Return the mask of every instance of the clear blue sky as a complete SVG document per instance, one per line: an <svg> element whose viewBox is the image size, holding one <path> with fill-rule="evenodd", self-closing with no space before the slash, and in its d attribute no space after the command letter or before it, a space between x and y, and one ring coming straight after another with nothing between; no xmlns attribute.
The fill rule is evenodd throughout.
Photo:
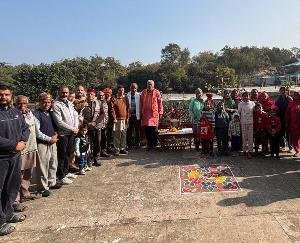
<svg viewBox="0 0 300 243"><path fill-rule="evenodd" d="M160 50L169 43L178 43L182 48L187 47L193 55L205 50L218 51L226 45L233 46L249 45L264 46L274 46L288 48L295 46L300 47L300 0L163 0L25 0L0 0L0 60L14 64L26 63L37 64L44 62L48 63L65 58L72 58L76 56L88 57L95 54L105 57L112 56L116 58L126 65L131 62L139 60L145 64L160 61Z"/></svg>

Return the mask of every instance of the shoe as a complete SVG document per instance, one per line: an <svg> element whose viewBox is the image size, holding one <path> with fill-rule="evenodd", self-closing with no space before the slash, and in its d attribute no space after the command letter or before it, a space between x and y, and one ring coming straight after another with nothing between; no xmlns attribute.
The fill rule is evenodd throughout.
<svg viewBox="0 0 300 243"><path fill-rule="evenodd" d="M77 175L70 173L69 172L66 176L67 178L76 179L77 177Z"/></svg>
<svg viewBox="0 0 300 243"><path fill-rule="evenodd" d="M79 168L78 167L74 165L70 165L69 168L69 172L74 173L78 172L79 170Z"/></svg>
<svg viewBox="0 0 300 243"><path fill-rule="evenodd" d="M49 186L50 191L51 190L55 189L59 189L63 186L62 185L61 183L56 183L55 185L51 186Z"/></svg>
<svg viewBox="0 0 300 243"><path fill-rule="evenodd" d="M86 171L91 171L92 169L92 167L91 166L87 166L87 167L83 169Z"/></svg>
<svg viewBox="0 0 300 243"><path fill-rule="evenodd" d="M61 184L66 185L72 184L74 182L72 180L66 177L65 177L61 180Z"/></svg>
<svg viewBox="0 0 300 243"><path fill-rule="evenodd" d="M252 159L252 156L250 152L247 153L247 158L250 159Z"/></svg>
<svg viewBox="0 0 300 243"><path fill-rule="evenodd" d="M98 166L96 167L101 166L101 162L98 160L99 161L95 161L93 164L93 166Z"/></svg>
<svg viewBox="0 0 300 243"><path fill-rule="evenodd" d="M79 175L85 175L86 173L84 169L83 169L79 171L78 174Z"/></svg>
<svg viewBox="0 0 300 243"><path fill-rule="evenodd" d="M120 150L120 154L127 155L128 153L128 151L124 149L125 150Z"/></svg>
<svg viewBox="0 0 300 243"><path fill-rule="evenodd" d="M99 155L102 157L108 157L106 158L111 157L111 155L105 152L103 152Z"/></svg>
<svg viewBox="0 0 300 243"><path fill-rule="evenodd" d="M117 150L115 153L114 151L114 156L119 156L120 154L119 150L118 152Z"/></svg>
<svg viewBox="0 0 300 243"><path fill-rule="evenodd" d="M20 203L14 203L13 206L14 212L23 212L27 210L28 208L28 206L26 205L24 205Z"/></svg>
<svg viewBox="0 0 300 243"><path fill-rule="evenodd" d="M29 196L25 196L21 197L20 201L21 203L24 202L37 199L36 195L27 195Z"/></svg>
<svg viewBox="0 0 300 243"><path fill-rule="evenodd" d="M49 197L51 193L49 190L45 190L41 193L42 197Z"/></svg>

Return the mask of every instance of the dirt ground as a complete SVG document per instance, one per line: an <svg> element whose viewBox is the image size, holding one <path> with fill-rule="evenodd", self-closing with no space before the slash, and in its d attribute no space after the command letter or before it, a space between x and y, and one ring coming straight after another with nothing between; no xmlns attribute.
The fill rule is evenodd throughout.
<svg viewBox="0 0 300 243"><path fill-rule="evenodd" d="M103 159L103 165L74 180L73 184L56 191L48 198L44 198L28 202L27 220L16 225L17 229L11 235L0 238L0 242L105 242L109 243L126 242L255 242L300 242L300 159L296 159L287 154L280 160L262 159L254 158L250 160L243 157L223 157L205 158L200 156L197 152L188 150L163 152L159 150L150 152L142 149L131 151L129 155L116 157L109 159ZM230 165L242 188L239 192L213 193L200 193L189 195L180 195L179 165L195 164L206 165L210 163L225 163Z"/></svg>

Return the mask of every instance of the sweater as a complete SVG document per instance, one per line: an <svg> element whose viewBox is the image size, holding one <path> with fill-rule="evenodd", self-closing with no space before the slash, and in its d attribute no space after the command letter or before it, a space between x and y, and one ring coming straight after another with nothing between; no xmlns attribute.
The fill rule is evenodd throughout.
<svg viewBox="0 0 300 243"><path fill-rule="evenodd" d="M22 141L27 142L29 135L29 130L27 125L23 116L19 110L15 108L7 106L0 106L0 158L8 157L14 152L18 142Z"/></svg>
<svg viewBox="0 0 300 243"><path fill-rule="evenodd" d="M111 109L113 119L116 120L127 120L129 117L129 102L127 97L125 95L124 97L114 98L112 101L112 111Z"/></svg>

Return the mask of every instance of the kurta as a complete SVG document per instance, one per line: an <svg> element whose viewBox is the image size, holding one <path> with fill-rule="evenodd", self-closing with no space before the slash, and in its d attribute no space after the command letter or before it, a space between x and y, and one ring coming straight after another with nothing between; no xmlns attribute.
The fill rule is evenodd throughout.
<svg viewBox="0 0 300 243"><path fill-rule="evenodd" d="M21 152L21 158L22 162L21 166L21 170L29 169L35 167L37 159L38 159L37 145L36 138L35 121L33 113L31 111L27 111L29 112L23 114L25 121L28 126L30 131L29 138L26 144L26 148Z"/></svg>
<svg viewBox="0 0 300 243"><path fill-rule="evenodd" d="M141 126L158 126L159 122L159 116L163 114L163 108L161 95L159 91L155 89L151 91L149 91L146 89L142 91L141 96L141 111L142 115Z"/></svg>
<svg viewBox="0 0 300 243"><path fill-rule="evenodd" d="M290 133L292 144L296 153L300 153L300 101L292 101L291 103L290 101L286 114L286 125Z"/></svg>

